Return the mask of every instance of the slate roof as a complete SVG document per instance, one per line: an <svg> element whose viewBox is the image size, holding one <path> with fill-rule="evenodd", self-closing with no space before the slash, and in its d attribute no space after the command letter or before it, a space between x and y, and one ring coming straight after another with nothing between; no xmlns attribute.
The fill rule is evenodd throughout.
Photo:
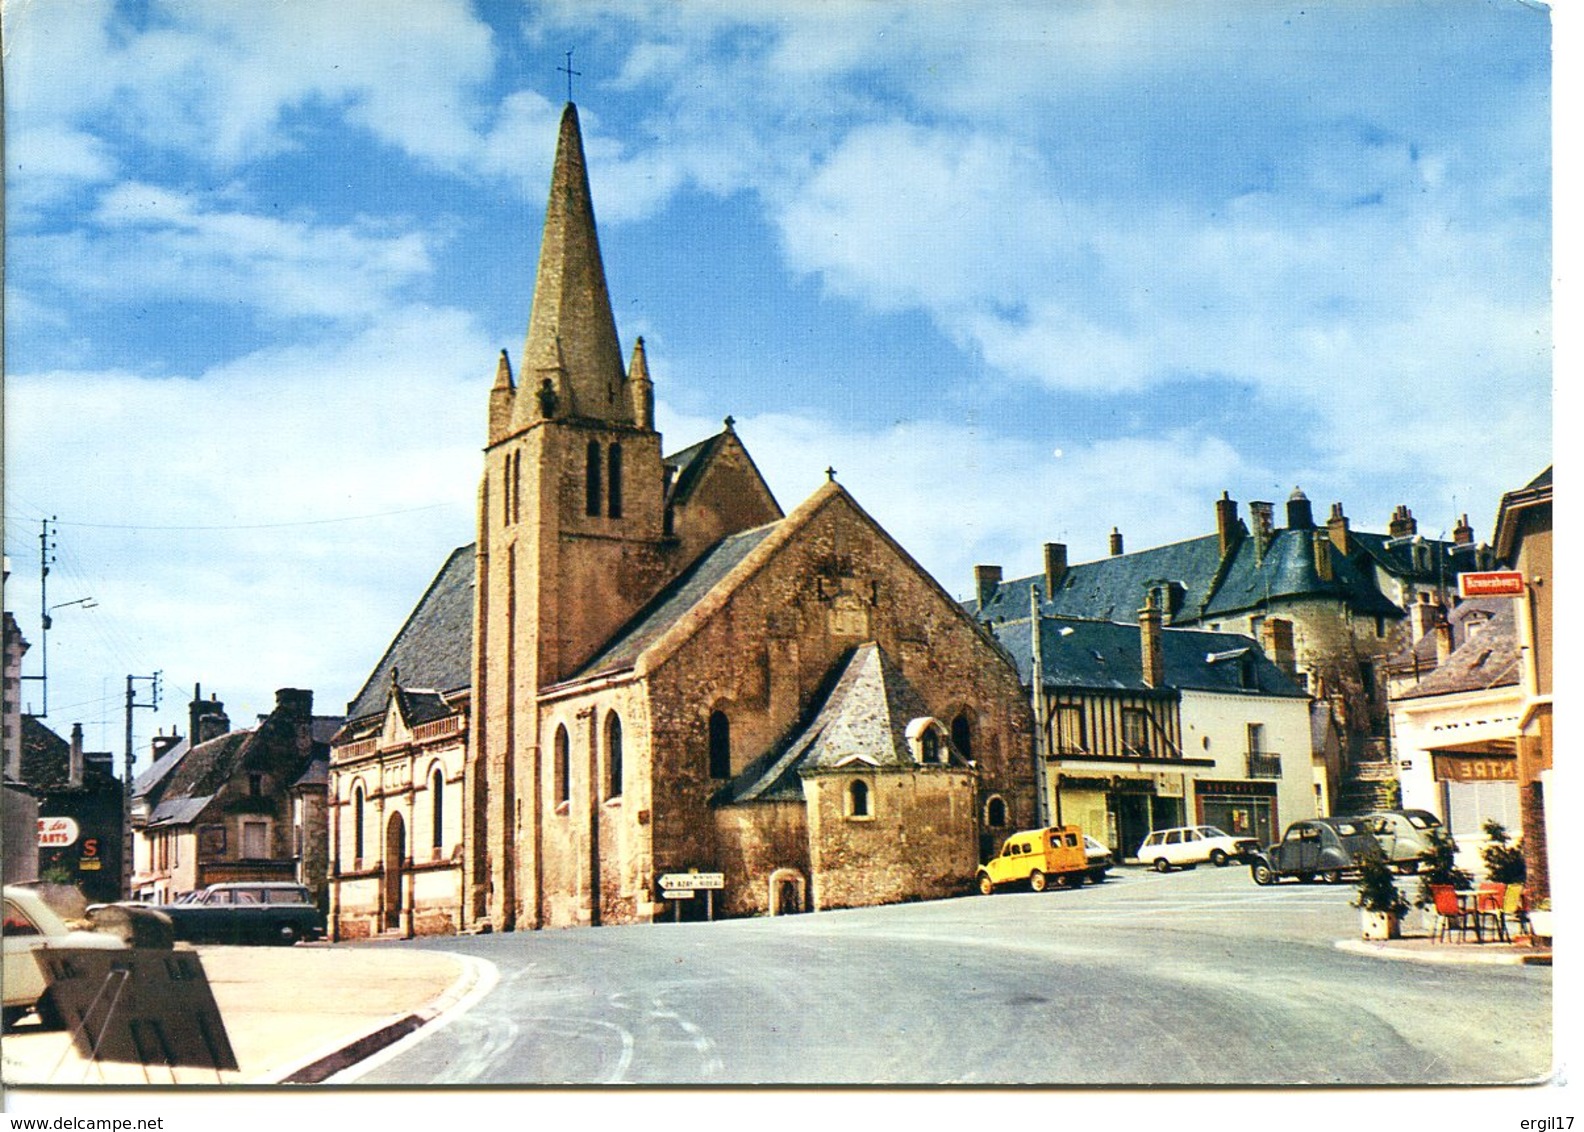
<svg viewBox="0 0 1584 1132"><path fill-rule="evenodd" d="M1162 686L1152 689L1143 682L1139 626L1115 622L1041 617L1040 622L1040 648L1045 688L1120 691L1141 693L1190 690L1307 699L1307 693L1277 668L1248 636L1175 627L1161 630L1165 677ZM1031 621L1026 617L1019 621L996 622L989 627L998 641L1011 656L1026 687L1031 684L1033 665Z"/></svg>
<svg viewBox="0 0 1584 1132"><path fill-rule="evenodd" d="M630 669L645 649L657 640L699 602L785 520L726 536L665 588L630 620L568 683L604 673Z"/></svg>
<svg viewBox="0 0 1584 1132"><path fill-rule="evenodd" d="M133 793L135 798L146 797L155 791L174 770L191 746L191 736L185 736L134 779Z"/></svg>
<svg viewBox="0 0 1584 1132"><path fill-rule="evenodd" d="M1387 536L1351 531L1354 548L1350 555L1331 553L1333 578L1324 581L1315 570L1313 544L1315 528L1275 528L1263 554L1252 537L1245 534L1226 563L1222 560L1218 534L1070 566L1053 594L1042 594L1041 612L1047 615L1123 622L1135 619L1150 586L1176 582L1183 589L1178 621L1198 621L1237 614L1268 606L1273 601L1320 595L1342 600L1358 615L1400 617L1404 612L1380 591L1371 568L1376 563L1396 575L1447 581L1461 568L1448 541L1424 539L1430 556L1422 569L1413 561L1411 546L1387 547ZM1029 617L1029 586L1044 586L1044 574L1003 582L982 609L976 599L964 604L981 622Z"/></svg>
<svg viewBox="0 0 1584 1132"><path fill-rule="evenodd" d="M676 469L676 476L671 486L668 502L684 503L725 435L723 431L665 458L663 463Z"/></svg>
<svg viewBox="0 0 1584 1132"><path fill-rule="evenodd" d="M930 713L917 691L877 644L870 642L858 647L832 671L837 675L827 695L815 699L811 718L745 770L715 796L717 805L766 800L802 800L802 774L847 766L916 767L906 735L907 724ZM955 765L963 761L946 740L941 747Z"/></svg>
<svg viewBox="0 0 1584 1132"><path fill-rule="evenodd" d="M1472 615L1482 610L1467 608L1476 605L1476 601L1466 601L1452 613L1461 614L1460 623L1465 631L1464 641L1430 675L1397 696L1398 700L1482 690L1493 687L1517 685L1521 677L1521 652L1518 645L1516 621L1511 600L1490 600L1491 617L1474 627ZM1433 652L1433 634L1427 634L1421 642L1430 641Z"/></svg>
<svg viewBox="0 0 1584 1132"><path fill-rule="evenodd" d="M450 692L470 687L476 544L469 544L452 552L356 696L348 704L346 718L353 721L383 712L394 667L403 686Z"/></svg>
<svg viewBox="0 0 1584 1132"><path fill-rule="evenodd" d="M20 782L35 789L56 790L67 788L70 774L70 743L34 716L23 714L21 718L21 735ZM84 785L117 781L113 771L113 756L106 752L84 752Z"/></svg>

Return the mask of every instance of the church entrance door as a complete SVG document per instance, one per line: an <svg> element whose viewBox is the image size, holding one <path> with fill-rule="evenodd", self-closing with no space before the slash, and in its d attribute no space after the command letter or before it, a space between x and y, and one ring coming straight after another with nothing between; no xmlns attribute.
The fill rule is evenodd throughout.
<svg viewBox="0 0 1584 1132"><path fill-rule="evenodd" d="M401 924L403 878L406 853L405 825L401 813L394 813L391 817L387 827L382 880L383 927L388 930L400 928Z"/></svg>

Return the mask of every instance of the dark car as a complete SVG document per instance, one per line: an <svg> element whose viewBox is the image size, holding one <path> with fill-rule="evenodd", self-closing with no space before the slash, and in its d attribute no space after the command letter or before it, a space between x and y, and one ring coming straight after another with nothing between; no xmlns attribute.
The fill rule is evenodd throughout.
<svg viewBox="0 0 1584 1132"><path fill-rule="evenodd" d="M238 882L216 884L158 909L170 918L176 939L197 943L268 943L289 945L302 940L315 940L325 935L326 921L323 912L313 904L308 889L302 885L282 882Z"/></svg>
<svg viewBox="0 0 1584 1132"><path fill-rule="evenodd" d="M1291 823L1280 841L1250 856L1251 875L1256 884L1267 885L1286 877L1307 881L1318 878L1326 883L1339 883L1345 873L1356 870L1360 857L1379 851L1377 842L1361 820L1349 817L1307 819Z"/></svg>

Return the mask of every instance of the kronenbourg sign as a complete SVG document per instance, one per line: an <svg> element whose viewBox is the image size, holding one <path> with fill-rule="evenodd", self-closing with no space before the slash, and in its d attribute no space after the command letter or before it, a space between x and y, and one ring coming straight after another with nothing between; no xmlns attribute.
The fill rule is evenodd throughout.
<svg viewBox="0 0 1584 1132"><path fill-rule="evenodd" d="M1483 571L1462 573L1458 575L1459 597L1464 598L1503 596L1522 596L1526 593L1524 575L1519 571Z"/></svg>
<svg viewBox="0 0 1584 1132"><path fill-rule="evenodd" d="M69 817L40 817L38 821L38 843L40 847L66 847L76 843L80 835L80 829L75 820Z"/></svg>

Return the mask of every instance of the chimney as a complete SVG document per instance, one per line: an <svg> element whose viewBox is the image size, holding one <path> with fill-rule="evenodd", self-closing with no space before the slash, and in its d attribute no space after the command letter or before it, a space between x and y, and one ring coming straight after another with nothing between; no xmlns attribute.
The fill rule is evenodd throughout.
<svg viewBox="0 0 1584 1132"><path fill-rule="evenodd" d="M276 712L307 717L312 715L313 692L311 690L284 688L276 691Z"/></svg>
<svg viewBox="0 0 1584 1132"><path fill-rule="evenodd" d="M191 736L191 745L195 746L227 734L230 730L230 724L222 703L213 696L209 702L195 701L197 710L193 723L193 730Z"/></svg>
<svg viewBox="0 0 1584 1132"><path fill-rule="evenodd" d="M173 748L180 742L181 737L173 731L171 735L159 734L155 735L151 742L151 761L156 761Z"/></svg>
<svg viewBox="0 0 1584 1132"><path fill-rule="evenodd" d="M1408 537L1417 533L1417 524L1410 511L1406 505L1398 505L1394 510L1388 525L1388 536L1393 539Z"/></svg>
<svg viewBox="0 0 1584 1132"><path fill-rule="evenodd" d="M1045 591L1047 596L1054 595L1064 579L1068 566L1068 554L1066 545L1062 543L1045 543L1044 548Z"/></svg>
<svg viewBox="0 0 1584 1132"><path fill-rule="evenodd" d="M1228 492L1224 491L1222 497L1215 504L1217 528L1221 556L1224 560L1235 551L1242 534L1237 512L1237 502L1230 499Z"/></svg>
<svg viewBox="0 0 1584 1132"><path fill-rule="evenodd" d="M1272 540L1274 527L1274 503L1262 501L1251 501L1249 505L1257 556L1262 559Z"/></svg>
<svg viewBox="0 0 1584 1132"><path fill-rule="evenodd" d="M74 723L71 732L71 738L68 755L68 786L79 787L83 785L84 775L83 729L81 723Z"/></svg>
<svg viewBox="0 0 1584 1132"><path fill-rule="evenodd" d="M1468 521L1468 517L1465 512L1461 517L1458 524L1453 531L1454 544L1460 546L1472 545L1474 532Z"/></svg>
<svg viewBox="0 0 1584 1132"><path fill-rule="evenodd" d="M1449 622L1442 620L1435 625L1436 643L1436 661L1438 666L1444 664L1453 651L1453 639L1452 628Z"/></svg>
<svg viewBox="0 0 1584 1132"><path fill-rule="evenodd" d="M1268 618L1262 623L1261 632L1263 649L1274 665L1290 678L1297 678L1294 643L1293 623L1285 618Z"/></svg>
<svg viewBox="0 0 1584 1132"><path fill-rule="evenodd" d="M1327 529L1332 543L1338 551L1345 555L1350 551L1349 521L1343 512L1343 505L1339 502L1333 503L1327 525Z"/></svg>
<svg viewBox="0 0 1584 1132"><path fill-rule="evenodd" d="M998 565L976 565L974 569L975 587L979 608L981 614L993 598L1002 580L1002 567Z"/></svg>
<svg viewBox="0 0 1584 1132"><path fill-rule="evenodd" d="M1317 577L1322 581L1331 581L1334 575L1330 552L1332 544L1331 538L1327 532L1316 530L1313 535L1313 548L1314 566Z"/></svg>
<svg viewBox="0 0 1584 1132"><path fill-rule="evenodd" d="M1410 620L1411 642L1416 645L1425 635L1433 630L1441 615L1440 607L1432 599L1433 595L1427 591L1420 591L1417 596L1417 600L1409 606Z"/></svg>
<svg viewBox="0 0 1584 1132"><path fill-rule="evenodd" d="M1110 556L1121 556L1124 552L1124 546L1123 537L1118 528L1114 527L1109 537L1109 552Z"/></svg>
<svg viewBox="0 0 1584 1132"><path fill-rule="evenodd" d="M1287 529L1298 530L1314 529L1314 522L1312 508L1310 502L1300 488L1295 487L1286 504Z"/></svg>
<svg viewBox="0 0 1584 1132"><path fill-rule="evenodd" d="M1139 611L1141 675L1145 685L1152 688L1162 686L1165 678L1161 612L1156 603L1156 591L1152 588L1147 590L1145 606Z"/></svg>

